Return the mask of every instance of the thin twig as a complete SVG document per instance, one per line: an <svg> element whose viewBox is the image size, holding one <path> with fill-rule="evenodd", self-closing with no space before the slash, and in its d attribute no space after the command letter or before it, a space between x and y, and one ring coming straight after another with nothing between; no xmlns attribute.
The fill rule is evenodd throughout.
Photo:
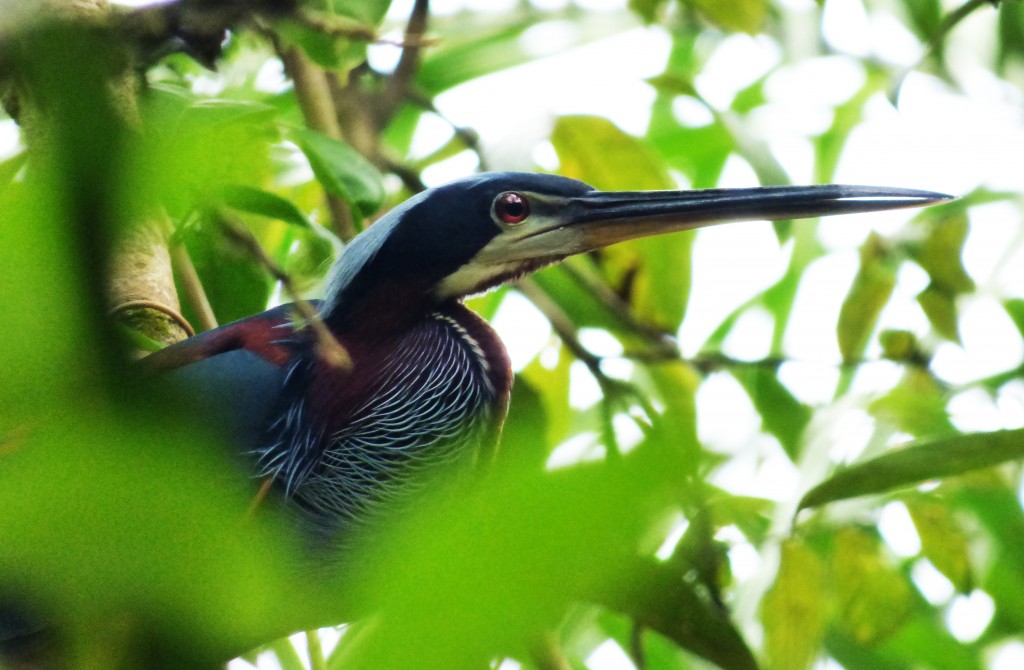
<svg viewBox="0 0 1024 670"><path fill-rule="evenodd" d="M327 666L321 642L318 631L314 629L305 631L309 661L311 670L326 670Z"/></svg>
<svg viewBox="0 0 1024 670"><path fill-rule="evenodd" d="M352 360L347 350L333 335L315 310L300 294L291 278L274 260L269 257L257 241L243 224L229 216L221 213L218 218L228 236L235 242L241 246L271 274L275 279L281 283L285 291L294 302L295 307L303 321L312 331L317 341L318 352L321 359L345 372L352 371Z"/></svg>
<svg viewBox="0 0 1024 670"><path fill-rule="evenodd" d="M292 79L297 100L307 125L312 129L334 139L340 140L344 137L338 121L337 110L331 92L327 72L313 62L297 47L285 47L271 35L271 40L284 66L286 74ZM339 197L330 193L325 193L326 202L331 217L333 229L344 242L355 236L356 230L351 212L347 204Z"/></svg>
<svg viewBox="0 0 1024 670"><path fill-rule="evenodd" d="M210 330L218 327L218 322L207 295L192 261L184 244L177 242L172 242L170 248L171 257L184 293L196 314L201 330Z"/></svg>

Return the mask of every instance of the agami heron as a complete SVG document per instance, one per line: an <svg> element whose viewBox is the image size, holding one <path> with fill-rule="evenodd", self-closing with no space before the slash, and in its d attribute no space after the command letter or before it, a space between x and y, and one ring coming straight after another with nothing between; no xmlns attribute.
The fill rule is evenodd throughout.
<svg viewBox="0 0 1024 670"><path fill-rule="evenodd" d="M438 465L468 466L491 451L506 413L513 377L503 344L488 324L462 304L463 297L497 286L570 256L632 239L738 220L797 218L922 206L951 199L940 193L896 188L829 185L674 191L603 192L579 181L550 174L484 173L420 193L387 214L350 242L335 265L325 299L315 305L324 324L352 357L347 370L324 359L312 330L295 321L295 311L287 305L208 331L150 356L144 365L182 383L203 404L210 405L226 423L238 450L252 457L253 473L276 488L309 537L335 545L351 530L372 525L376 509L407 498L431 479L424 474ZM0 656L11 653L45 629L6 602L0 606Z"/></svg>
<svg viewBox="0 0 1024 670"><path fill-rule="evenodd" d="M316 307L325 325L352 356L351 370L338 369L317 356L315 339L293 321L294 311L286 305L205 333L151 356L150 366L173 370L194 391L219 402L230 399L226 411L243 450L253 455L256 474L274 485L318 532L331 537L370 518L377 505L406 497L426 480L420 474L437 464L470 464L494 444L508 406L512 376L504 345L488 324L462 304L463 297L497 286L565 258L627 240L738 220L800 218L928 205L950 199L941 193L897 188L832 185L674 191L604 192L576 180L554 175L502 172L473 176L415 195L352 240L336 263L325 299Z"/></svg>

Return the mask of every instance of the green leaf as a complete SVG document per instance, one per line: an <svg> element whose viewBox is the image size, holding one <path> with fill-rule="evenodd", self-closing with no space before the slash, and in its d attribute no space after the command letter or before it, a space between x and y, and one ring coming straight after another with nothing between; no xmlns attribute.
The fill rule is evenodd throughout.
<svg viewBox="0 0 1024 670"><path fill-rule="evenodd" d="M767 14L768 4L766 0L734 0L730 2L720 2L716 0L683 0L689 5L695 8L716 25L727 30L745 32L753 35L761 31Z"/></svg>
<svg viewBox="0 0 1024 670"><path fill-rule="evenodd" d="M740 365L730 368L730 372L745 389L761 418L763 429L777 438L790 459L796 462L799 457L800 439L812 416L813 412L811 408L797 400L783 384L779 381L776 370L757 365L745 366Z"/></svg>
<svg viewBox="0 0 1024 670"><path fill-rule="evenodd" d="M948 340L960 343L959 320L956 305L956 295L933 284L919 293L916 298L923 311L938 334Z"/></svg>
<svg viewBox="0 0 1024 670"><path fill-rule="evenodd" d="M860 250L860 265L852 286L843 303L840 313L837 328L839 347L845 361L856 361L862 357L882 310L891 296L895 286L897 266L892 260L888 245L884 239L872 231Z"/></svg>
<svg viewBox="0 0 1024 670"><path fill-rule="evenodd" d="M931 279L930 285L918 296L918 300L933 326L940 335L952 341L959 342L959 335L956 300L959 295L974 290L974 283L964 268L962 260L963 247L968 231L968 223L965 209L960 206L947 206L919 216L917 222L926 227L923 238L906 244L907 254L926 271Z"/></svg>
<svg viewBox="0 0 1024 670"><path fill-rule="evenodd" d="M260 264L224 237L219 223L214 218L205 218L180 230L177 236L185 246L199 276L208 299L220 323L227 323L262 311L266 309L274 281ZM187 303L184 307L186 318L192 319Z"/></svg>
<svg viewBox="0 0 1024 670"><path fill-rule="evenodd" d="M230 185L225 188L223 192L225 204L239 210L292 224L303 228L310 229L312 225L306 216L294 203L274 193L253 187L238 185Z"/></svg>
<svg viewBox="0 0 1024 670"><path fill-rule="evenodd" d="M820 643L825 627L826 606L825 599L826 576L824 567L819 557L800 540L787 539L782 542L780 564L775 581L762 600L760 612L765 638L764 646L768 669L774 670L801 670L810 667L817 656Z"/></svg>
<svg viewBox="0 0 1024 670"><path fill-rule="evenodd" d="M1001 2L999 6L998 29L998 56L997 61L999 74L1005 74L1007 66L1013 61L1019 62L1024 60L1024 3L1018 2Z"/></svg>
<svg viewBox="0 0 1024 670"><path fill-rule="evenodd" d="M910 615L912 607L910 588L905 577L883 558L881 542L874 536L853 527L843 527L837 534L832 559L832 570L839 610L837 623L861 645L874 645L895 633Z"/></svg>
<svg viewBox="0 0 1024 670"><path fill-rule="evenodd" d="M327 136L312 130L302 128L290 130L290 135L306 156L315 175L326 191L341 198L349 204L357 218L362 219L374 214L382 205L385 195L382 176L376 168L347 143Z"/></svg>
<svg viewBox="0 0 1024 670"><path fill-rule="evenodd" d="M946 409L947 393L932 376L922 369L909 368L900 383L883 396L870 404L867 410L878 420L892 425L902 431L918 436L932 436L955 432Z"/></svg>
<svg viewBox="0 0 1024 670"><path fill-rule="evenodd" d="M128 196L139 199L138 207L144 209L155 201L165 203L173 217L179 218L220 198L222 189L230 185L260 185L271 175L270 145L279 138L274 107L256 103L218 100L195 101L164 89L151 94L144 111L148 132L144 135L142 149L131 166Z"/></svg>
<svg viewBox="0 0 1024 670"><path fill-rule="evenodd" d="M1003 301L1004 308L1023 337L1024 335L1024 299L1016 298L1009 298Z"/></svg>
<svg viewBox="0 0 1024 670"><path fill-rule="evenodd" d="M582 116L567 116L558 119L550 137L561 163L560 173L585 181L602 190L668 189L675 186L663 164L644 142L625 133L605 118ZM675 332L682 320L690 287L690 254L694 237L684 234L664 237L640 239L603 250L600 256L612 287L621 295L625 295L640 318L667 332Z"/></svg>
<svg viewBox="0 0 1024 670"><path fill-rule="evenodd" d="M939 29L942 21L942 8L939 0L901 0L910 20L909 25L922 40L929 41L935 36Z"/></svg>
<svg viewBox="0 0 1024 670"><path fill-rule="evenodd" d="M974 582L969 552L969 539L955 515L949 500L944 500L934 495L918 495L905 497L904 502L909 512L922 543L922 552L940 572L946 576L960 593L969 594L974 587Z"/></svg>
<svg viewBox="0 0 1024 670"><path fill-rule="evenodd" d="M641 19L648 24L655 22L666 4L668 0L629 0L629 8L642 18Z"/></svg>
<svg viewBox="0 0 1024 670"><path fill-rule="evenodd" d="M799 510L859 496L884 493L900 488L916 485L925 481L946 478L1024 458L1024 429L952 436L899 448L878 457L844 468L806 493L801 500Z"/></svg>

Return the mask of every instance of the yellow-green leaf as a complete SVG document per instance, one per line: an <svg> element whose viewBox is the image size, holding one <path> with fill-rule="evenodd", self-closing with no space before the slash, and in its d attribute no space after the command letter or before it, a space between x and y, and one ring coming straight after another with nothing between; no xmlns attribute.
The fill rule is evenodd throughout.
<svg viewBox="0 0 1024 670"><path fill-rule="evenodd" d="M767 12L767 0L734 0L730 2L721 2L717 0L685 0L689 4L698 10L711 21L720 27L733 31L737 31L755 34L761 31Z"/></svg>
<svg viewBox="0 0 1024 670"><path fill-rule="evenodd" d="M910 496L904 500L921 540L923 553L939 571L949 579L960 593L968 594L974 587L974 582L968 549L969 539L956 518L949 504L934 496Z"/></svg>
<svg viewBox="0 0 1024 670"><path fill-rule="evenodd" d="M955 302L956 294L946 290L933 283L917 295L917 300L932 325L938 334L947 339L954 342L960 342L957 311Z"/></svg>
<svg viewBox="0 0 1024 670"><path fill-rule="evenodd" d="M854 361L862 356L882 310L892 294L896 281L897 265L891 261L886 240L872 232L860 249L860 266L841 308L837 329L838 343L845 361Z"/></svg>
<svg viewBox="0 0 1024 670"><path fill-rule="evenodd" d="M858 529L847 527L837 533L832 567L839 610L838 622L858 643L866 645L876 644L896 631L911 613L911 592L906 580L881 554L882 546L878 539Z"/></svg>
<svg viewBox="0 0 1024 670"><path fill-rule="evenodd" d="M566 116L558 120L550 138L561 163L561 172L604 190L652 190L673 188L674 184L663 162L645 143L621 130L605 118L584 116ZM601 252L602 264L611 286L632 304L637 315L668 332L674 332L681 322L690 288L690 253L693 235L684 235L642 239L612 247Z"/></svg>
<svg viewBox="0 0 1024 670"><path fill-rule="evenodd" d="M768 668L772 670L799 670L810 667L817 655L824 629L826 612L824 593L826 584L825 571L820 558L800 540L788 539L781 546L781 560L776 580L763 599L760 614L765 636L765 650Z"/></svg>

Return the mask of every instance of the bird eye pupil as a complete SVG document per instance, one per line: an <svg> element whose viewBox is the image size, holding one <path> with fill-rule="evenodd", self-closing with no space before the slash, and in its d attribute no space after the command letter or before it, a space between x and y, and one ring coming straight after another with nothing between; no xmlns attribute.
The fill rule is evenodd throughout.
<svg viewBox="0 0 1024 670"><path fill-rule="evenodd" d="M500 194L495 201L494 207L495 213L500 220L507 224L516 224L521 222L529 216L529 204L525 197L518 193L512 192Z"/></svg>

